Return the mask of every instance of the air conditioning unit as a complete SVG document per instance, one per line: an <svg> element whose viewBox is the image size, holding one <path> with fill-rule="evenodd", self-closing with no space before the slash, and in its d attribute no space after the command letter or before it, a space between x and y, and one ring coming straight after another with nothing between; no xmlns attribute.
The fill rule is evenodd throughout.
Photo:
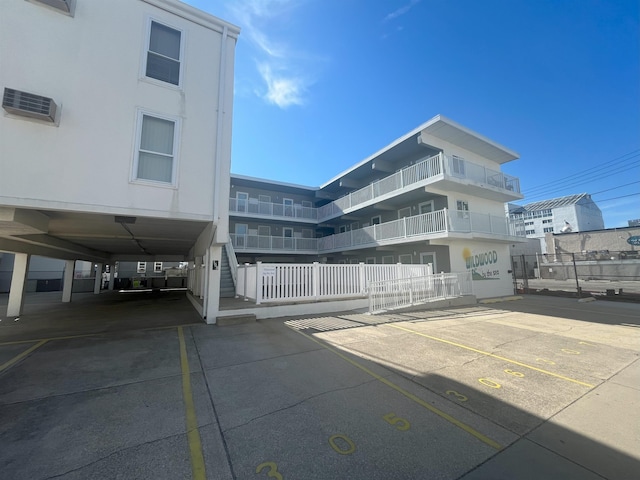
<svg viewBox="0 0 640 480"><path fill-rule="evenodd" d="M8 88L5 88L3 97L2 106L7 113L23 116L25 116L54 123L57 109L56 103L50 98L41 96Z"/></svg>
<svg viewBox="0 0 640 480"><path fill-rule="evenodd" d="M44 4L62 11L69 14L73 14L73 6L74 0L33 0L39 3Z"/></svg>

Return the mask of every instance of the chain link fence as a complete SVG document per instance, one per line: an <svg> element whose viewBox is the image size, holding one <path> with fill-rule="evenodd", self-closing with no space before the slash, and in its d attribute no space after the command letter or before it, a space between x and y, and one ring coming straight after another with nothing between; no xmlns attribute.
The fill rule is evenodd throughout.
<svg viewBox="0 0 640 480"><path fill-rule="evenodd" d="M511 258L515 293L532 293L568 295L579 297L592 296L605 296L612 299L640 301L640 251L617 251L602 250L577 253L544 254L528 255L516 255Z"/></svg>

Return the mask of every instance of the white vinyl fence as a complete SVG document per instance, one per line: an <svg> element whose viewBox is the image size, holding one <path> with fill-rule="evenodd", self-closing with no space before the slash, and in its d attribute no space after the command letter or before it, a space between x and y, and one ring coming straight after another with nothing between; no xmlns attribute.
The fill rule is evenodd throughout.
<svg viewBox="0 0 640 480"><path fill-rule="evenodd" d="M244 297L245 301L252 300L257 304L275 302L280 303L340 299L366 296L368 287L372 283L414 277L423 277L432 274L432 264L420 265L387 264L383 265L357 264L321 264L316 262L311 264L267 264L259 262L255 264L246 264L239 266L235 293L239 297Z"/></svg>
<svg viewBox="0 0 640 480"><path fill-rule="evenodd" d="M368 288L369 304L369 313L380 313L385 311L417 305L432 301L458 297L472 294L472 281L470 272L463 273L445 273L422 276L381 281L370 283Z"/></svg>

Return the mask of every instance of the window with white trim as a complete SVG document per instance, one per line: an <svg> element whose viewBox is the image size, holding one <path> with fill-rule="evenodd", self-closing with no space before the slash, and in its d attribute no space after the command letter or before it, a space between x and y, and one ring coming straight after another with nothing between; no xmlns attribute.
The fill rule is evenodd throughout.
<svg viewBox="0 0 640 480"><path fill-rule="evenodd" d="M137 265L137 272L138 274L142 274L146 273L146 262L138 262Z"/></svg>
<svg viewBox="0 0 640 480"><path fill-rule="evenodd" d="M399 263L404 264L412 264L412 255L410 254L402 254L398 256Z"/></svg>
<svg viewBox="0 0 640 480"><path fill-rule="evenodd" d="M375 264L376 262L376 258L374 257L366 257L366 264Z"/></svg>
<svg viewBox="0 0 640 480"><path fill-rule="evenodd" d="M382 264L392 264L394 263L394 259L393 255L389 255L387 256L382 256Z"/></svg>
<svg viewBox="0 0 640 480"><path fill-rule="evenodd" d="M182 31L176 29L152 20L150 26L145 63L145 76L151 78L175 85L179 86L181 82Z"/></svg>
<svg viewBox="0 0 640 480"><path fill-rule="evenodd" d="M258 226L257 234L260 236L264 236L267 237L271 235L271 233L270 226L265 226L259 225L261 226Z"/></svg>
<svg viewBox="0 0 640 480"><path fill-rule="evenodd" d="M452 155L452 165L453 173L456 175L461 176L465 176L465 163L464 159L455 155Z"/></svg>
<svg viewBox="0 0 640 480"><path fill-rule="evenodd" d="M163 269L163 262L154 262L154 273L162 273Z"/></svg>
<svg viewBox="0 0 640 480"><path fill-rule="evenodd" d="M379 215L371 218L371 225L376 225L381 223L381 216Z"/></svg>
<svg viewBox="0 0 640 480"><path fill-rule="evenodd" d="M133 180L147 180L175 185L178 121L167 118L162 118L139 112L137 142Z"/></svg>

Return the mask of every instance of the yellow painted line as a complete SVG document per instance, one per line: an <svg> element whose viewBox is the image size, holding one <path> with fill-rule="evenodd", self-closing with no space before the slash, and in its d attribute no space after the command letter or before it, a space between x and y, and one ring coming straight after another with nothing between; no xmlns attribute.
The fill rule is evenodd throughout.
<svg viewBox="0 0 640 480"><path fill-rule="evenodd" d="M193 480L206 480L206 474L201 441L197 422L197 418L193 398L190 379L190 372L183 330L183 327L178 327L182 376L183 397L185 403L187 435L190 453L192 468Z"/></svg>
<svg viewBox="0 0 640 480"><path fill-rule="evenodd" d="M466 432L486 444L497 450L501 450L503 446L452 416L433 406L420 398L372 371L366 367L351 359L335 349L298 330L291 329L319 345L335 354L344 360L373 377L382 383L390 387L416 403Z"/></svg>
<svg viewBox="0 0 640 480"><path fill-rule="evenodd" d="M494 358L532 370L567 381L581 385L592 389L595 386L569 377L564 376L542 369L514 360L477 349L458 343L432 336L396 325L392 324L387 324L387 326L398 329L433 340L461 348Z"/></svg>
<svg viewBox="0 0 640 480"><path fill-rule="evenodd" d="M48 340L45 339L40 341L36 344L26 350L0 366L0 372L1 372L8 368L22 359L47 342Z"/></svg>
<svg viewBox="0 0 640 480"><path fill-rule="evenodd" d="M118 330L103 332L99 332L66 336L34 339L5 342L0 342L0 346L21 344L38 342L41 341L51 341L71 339L110 335L119 333L138 332L158 330L167 330L182 327L200 326L207 325L204 323L190 323L192 324L174 325L142 328L138 329Z"/></svg>

